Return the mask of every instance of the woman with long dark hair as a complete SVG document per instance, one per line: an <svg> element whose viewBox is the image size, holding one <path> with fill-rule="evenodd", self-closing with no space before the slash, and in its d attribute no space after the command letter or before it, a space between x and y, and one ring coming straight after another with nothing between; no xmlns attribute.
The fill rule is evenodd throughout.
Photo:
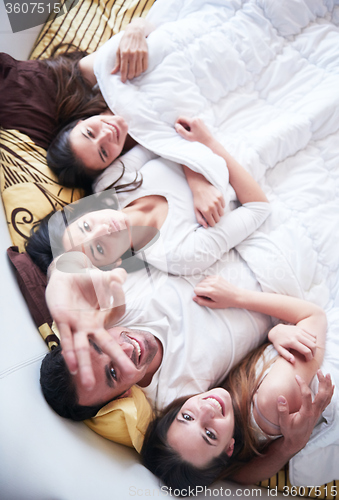
<svg viewBox="0 0 339 500"><path fill-rule="evenodd" d="M93 161L88 162L87 154L85 161L76 154L69 141L69 136L72 130L80 120L98 116L99 124L109 123L114 120L98 88L93 70L93 63L95 52L89 55L83 52L75 51L68 47L66 52L58 54L62 48L58 45L49 59L43 61L52 73L57 84L56 103L56 117L58 133L48 149L47 160L49 167L57 174L61 184L70 187L80 187L90 193L93 181L103 169L109 165L112 156L106 158L106 140L103 140L104 144L98 146L102 159L100 163ZM138 76L147 69L148 61L147 45L145 40L149 33L155 28L144 19L135 19L126 28L118 48L116 66L112 69L112 73L120 72L122 82ZM114 160L122 152L128 151L135 143L126 133L124 140L114 153ZM118 123L124 123L121 118Z"/></svg>

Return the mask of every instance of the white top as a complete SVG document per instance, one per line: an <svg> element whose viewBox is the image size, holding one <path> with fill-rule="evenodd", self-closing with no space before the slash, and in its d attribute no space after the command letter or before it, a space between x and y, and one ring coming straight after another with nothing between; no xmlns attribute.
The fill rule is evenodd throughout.
<svg viewBox="0 0 339 500"><path fill-rule="evenodd" d="M150 195L160 195L165 197L168 203L168 215L160 231L160 238L142 254L142 258L163 271L178 275L189 275L204 271L231 249L241 242L257 229L266 219L270 212L270 205L265 202L257 202L247 203L233 210L235 194L231 186L226 184L222 193L226 203L225 214L215 226L206 229L199 225L196 219L193 206L193 197L181 165L165 159L157 157L140 146L133 148L133 152L127 153L123 159L128 175L135 175L139 156L139 164L153 156L151 160L144 164L140 170L143 180L141 187L134 191L117 193L118 200L122 209L133 201L139 198ZM97 191L112 183L112 176L117 177L116 168L110 175L109 168L96 184Z"/></svg>
<svg viewBox="0 0 339 500"><path fill-rule="evenodd" d="M161 409L179 396L194 394L208 390L212 384L219 384L230 369L251 350L263 342L271 325L270 317L264 315L236 309L215 310L197 305L192 299L196 278L167 275L151 267L151 272L139 271L129 276L124 286L127 308L126 314L118 324L152 332L161 342L164 350L162 364L155 374L149 386L143 389L150 401L157 409ZM247 266L235 250L231 250L223 262L219 262L209 270L210 274L218 273L230 281L257 291L259 286Z"/></svg>

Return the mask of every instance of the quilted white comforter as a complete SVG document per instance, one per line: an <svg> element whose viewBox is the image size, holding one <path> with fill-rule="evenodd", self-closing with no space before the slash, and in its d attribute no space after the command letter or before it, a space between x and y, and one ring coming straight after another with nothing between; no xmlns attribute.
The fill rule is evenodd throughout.
<svg viewBox="0 0 339 500"><path fill-rule="evenodd" d="M148 17L159 28L149 36L150 65L146 74L124 85L117 76L111 76L119 34L100 49L95 64L95 70L104 98L114 112L127 118L131 135L141 144L163 157L185 164L202 173L217 186L225 182L223 161L199 144L186 142L177 135L173 127L176 119L181 115L202 117L217 137L237 160L244 165L261 184L272 203L272 215L260 230L237 248L252 269L264 290L291 294L311 300L325 308L329 320L328 343L323 369L331 372L334 381L339 389L339 73L339 0L231 0L227 1L179 0L157 0ZM290 480L295 485L319 485L339 478L339 398L337 389L331 404L324 413L326 421L317 426L308 445L290 461Z"/></svg>

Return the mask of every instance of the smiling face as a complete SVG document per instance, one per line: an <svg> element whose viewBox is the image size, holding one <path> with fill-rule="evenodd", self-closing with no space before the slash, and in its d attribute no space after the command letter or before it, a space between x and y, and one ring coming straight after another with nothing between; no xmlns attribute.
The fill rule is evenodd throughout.
<svg viewBox="0 0 339 500"><path fill-rule="evenodd" d="M227 391L221 388L217 388L210 391L189 398L180 409L175 419L168 430L167 439L170 446L179 453L182 458L193 465L201 468L207 466L213 458L219 456L222 452L226 452L230 457L233 453L234 443L233 435L234 431L234 415L232 403L230 395Z"/></svg>
<svg viewBox="0 0 339 500"><path fill-rule="evenodd" d="M134 378L128 375L128 382L125 375L123 368L116 367L108 355L107 356L94 341L90 340L90 356L96 382L94 387L91 391L82 386L79 373L73 376L76 387L79 405L87 406L104 404L127 391L135 384L145 385L150 382L152 376L160 364L162 357L162 348L160 343L151 333L139 330L130 329L125 327L115 327L108 330L110 334L119 344L127 357L131 359L135 366Z"/></svg>
<svg viewBox="0 0 339 500"><path fill-rule="evenodd" d="M129 248L131 243L128 220L127 216L121 212L111 209L105 209L91 212L79 218L68 226L61 241L66 252L76 250L85 253L95 266L100 267L112 264Z"/></svg>
<svg viewBox="0 0 339 500"><path fill-rule="evenodd" d="M70 133L70 145L76 157L80 159L86 168L93 170L103 170L115 160L121 153L127 137L128 127L125 121L122 117L114 115L103 114L93 116L84 120L79 121Z"/></svg>

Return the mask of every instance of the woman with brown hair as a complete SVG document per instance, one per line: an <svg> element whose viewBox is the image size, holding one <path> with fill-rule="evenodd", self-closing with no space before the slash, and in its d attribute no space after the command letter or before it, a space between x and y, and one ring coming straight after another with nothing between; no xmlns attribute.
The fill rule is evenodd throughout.
<svg viewBox="0 0 339 500"><path fill-rule="evenodd" d="M327 322L325 313L316 305L296 298L241 289L228 283L220 277L212 276L202 281L195 289L195 301L202 306L213 308L243 308L271 315L289 324L280 323L270 331L268 337L273 344L262 346L250 354L229 373L222 387L172 403L167 409L150 424L141 453L143 463L167 485L179 489L207 485L220 478L228 478L247 483L265 479L275 473L296 453L307 443L314 426L331 399L333 391L330 375L324 376L320 370L324 355ZM302 422L304 429L303 435L291 432L291 428L300 426L303 411L312 405L317 408L316 417L312 422ZM274 456L274 447L268 445L280 438L285 441L279 457ZM289 434L285 436L283 424L288 419L291 424ZM312 392L315 396L312 404Z"/></svg>
<svg viewBox="0 0 339 500"><path fill-rule="evenodd" d="M123 118L114 118L99 90L93 70L93 64L95 53L88 55L86 53L66 51L66 53L44 61L53 74L57 84L57 91L56 100L57 104L56 117L58 125L58 134L49 146L47 154L47 161L50 168L57 174L61 184L70 187L81 187L90 193L93 181L113 160L123 152L127 151L136 143L127 135L118 143L112 155L109 146L110 141L104 133L100 143L96 145L99 161L93 161L86 151L85 159L78 156L72 147L69 138L70 133L80 120L85 121L89 119L90 124L94 121L103 126L112 123L117 127L128 130ZM134 20L127 26L121 39L117 52L116 66L112 69L112 74L120 72L121 80L125 82L138 76L148 68L148 53L146 38L154 28L149 22L142 18ZM110 131L108 125L105 130ZM54 53L61 48L57 47Z"/></svg>

